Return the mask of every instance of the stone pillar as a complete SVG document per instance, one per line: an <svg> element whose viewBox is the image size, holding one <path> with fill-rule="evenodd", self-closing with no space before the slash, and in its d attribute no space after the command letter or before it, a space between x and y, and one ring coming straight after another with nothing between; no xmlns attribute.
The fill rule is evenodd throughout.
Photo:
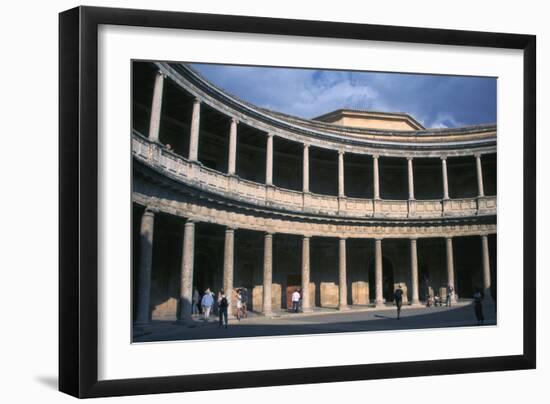
<svg viewBox="0 0 550 404"><path fill-rule="evenodd" d="M383 277L382 254L382 239L377 238L379 239L375 239L375 307L384 307L383 288Z"/></svg>
<svg viewBox="0 0 550 404"><path fill-rule="evenodd" d="M162 107L163 91L164 83L164 75L161 71L157 72L154 85L152 102L151 107L150 121L149 132L148 136L151 142L159 142L159 136L160 126Z"/></svg>
<svg viewBox="0 0 550 404"><path fill-rule="evenodd" d="M199 99L195 99L193 103L192 115L190 135L189 152L189 160L194 162L198 161L199 132L200 124L200 105L201 103Z"/></svg>
<svg viewBox="0 0 550 404"><path fill-rule="evenodd" d="M379 174L379 165L378 159L379 161L379 156L375 155L373 157L373 174L374 194L374 199L380 199Z"/></svg>
<svg viewBox="0 0 550 404"><path fill-rule="evenodd" d="M476 154L475 159L476 157L476 169L477 173L478 193L478 197L483 197L484 195L484 189L483 180L482 169L481 158L479 154Z"/></svg>
<svg viewBox="0 0 550 404"><path fill-rule="evenodd" d="M411 294L411 305L417 306L420 305L419 294L418 271L417 245L416 238L410 238L410 249L411 271L411 285L412 289Z"/></svg>
<svg viewBox="0 0 550 404"><path fill-rule="evenodd" d="M349 308L347 302L347 286L346 263L346 238L340 238L339 243L339 303L338 310L348 310Z"/></svg>
<svg viewBox="0 0 550 404"><path fill-rule="evenodd" d="M234 118L232 118L230 123L229 144L228 168L228 175L235 175L236 171L236 163L237 141L237 127L238 121Z"/></svg>
<svg viewBox="0 0 550 404"><path fill-rule="evenodd" d="M224 255L223 272L223 287L228 303L228 317L232 315L232 306L231 304L233 296L234 263L234 235L235 229L227 227L225 233Z"/></svg>
<svg viewBox="0 0 550 404"><path fill-rule="evenodd" d="M193 282L194 260L195 222L189 218L185 224L184 228L183 247L181 270L180 297L180 309L178 319L181 322L187 322L191 321L192 307Z"/></svg>
<svg viewBox="0 0 550 404"><path fill-rule="evenodd" d="M415 199L414 190L414 183L413 164L413 160L412 156L407 158L408 172L408 182L409 200L413 200Z"/></svg>
<svg viewBox="0 0 550 404"><path fill-rule="evenodd" d="M273 185L273 134L269 133L267 136L267 141L266 162L266 185Z"/></svg>
<svg viewBox="0 0 550 404"><path fill-rule="evenodd" d="M481 235L482 249L483 274L484 299L492 299L491 290L491 282L490 259L489 254L488 235Z"/></svg>
<svg viewBox="0 0 550 404"><path fill-rule="evenodd" d="M150 320L150 299L151 279L152 265L153 243L154 221L154 213L146 209L142 216L140 228L140 256L138 278L137 277L138 286L138 290L136 302L136 312L135 325L141 325L148 324Z"/></svg>
<svg viewBox="0 0 550 404"><path fill-rule="evenodd" d="M454 279L454 267L453 248L452 237L446 237L446 248L447 270L447 284L451 285L454 291L451 301L456 303L456 294L457 292L455 288Z"/></svg>
<svg viewBox="0 0 550 404"><path fill-rule="evenodd" d="M341 197L345 197L344 180L344 152L342 151L338 151L338 196Z"/></svg>
<svg viewBox="0 0 550 404"><path fill-rule="evenodd" d="M303 192L305 193L309 192L309 145L304 143L303 148Z"/></svg>
<svg viewBox="0 0 550 404"><path fill-rule="evenodd" d="M263 314L267 316L272 314L272 251L273 235L270 233L266 233L264 237L264 257L263 280Z"/></svg>
<svg viewBox="0 0 550 404"><path fill-rule="evenodd" d="M443 191L443 199L449 199L448 177L447 174L447 160L446 156L442 156L441 158L442 164L442 171Z"/></svg>
<svg viewBox="0 0 550 404"><path fill-rule="evenodd" d="M311 312L312 310L310 303L310 292L309 288L310 278L310 237L304 236L302 240L302 312Z"/></svg>

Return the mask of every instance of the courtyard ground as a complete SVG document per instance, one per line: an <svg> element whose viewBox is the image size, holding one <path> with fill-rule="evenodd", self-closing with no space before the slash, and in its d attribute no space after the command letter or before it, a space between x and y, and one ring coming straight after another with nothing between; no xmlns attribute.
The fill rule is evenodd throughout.
<svg viewBox="0 0 550 404"><path fill-rule="evenodd" d="M195 316L192 323L183 325L173 320L154 320L150 325L134 328L134 342L168 341L267 336L373 331L415 329L469 326L477 326L473 305L470 301L463 301L451 307L416 307L404 306L401 313L401 319L397 319L395 306L388 305L380 309L353 306L348 312L339 312L333 309L317 309L311 314L280 312L268 318L260 314L250 313L248 318L239 320L235 318L229 320L228 328L219 328L217 316L212 315L208 321L204 321L201 317ZM484 325L496 325L495 304L484 304L483 309L485 320Z"/></svg>

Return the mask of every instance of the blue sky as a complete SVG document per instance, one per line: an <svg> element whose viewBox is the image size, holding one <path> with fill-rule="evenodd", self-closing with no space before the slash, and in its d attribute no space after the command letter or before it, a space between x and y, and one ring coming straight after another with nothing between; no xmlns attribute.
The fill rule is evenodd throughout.
<svg viewBox="0 0 550 404"><path fill-rule="evenodd" d="M262 107L305 118L311 118L341 108L347 108L388 112L407 112L428 128L441 128L490 123L496 123L496 78L383 73L356 72L325 70L258 67L222 65L192 64L191 66L213 83L239 98Z"/></svg>

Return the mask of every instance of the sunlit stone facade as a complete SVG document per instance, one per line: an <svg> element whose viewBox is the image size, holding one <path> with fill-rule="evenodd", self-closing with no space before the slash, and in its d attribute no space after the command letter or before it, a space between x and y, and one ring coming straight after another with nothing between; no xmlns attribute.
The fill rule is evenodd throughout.
<svg viewBox="0 0 550 404"><path fill-rule="evenodd" d="M318 306L347 310L351 305L380 306L391 301L397 284L405 290L405 302L416 306L431 293L444 296L447 283L454 286L457 298L470 298L477 286L484 289L488 298L496 298L496 125L487 125L448 129L426 129L408 114L339 110L310 121L266 110L242 101L212 85L184 64L135 62L133 66L132 156L133 160L133 255L134 319L137 324L148 323L153 318L177 318L182 321L190 320L192 287L231 290L242 286L251 290L251 310L268 314L287 308L292 290L303 289L303 311L310 311Z"/></svg>

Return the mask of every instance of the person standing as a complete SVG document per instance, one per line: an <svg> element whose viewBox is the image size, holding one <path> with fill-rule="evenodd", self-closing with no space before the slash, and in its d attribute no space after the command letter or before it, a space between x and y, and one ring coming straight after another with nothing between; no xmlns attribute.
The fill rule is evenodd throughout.
<svg viewBox="0 0 550 404"><path fill-rule="evenodd" d="M397 289L395 290L394 295L394 301L397 308L397 319L400 319L400 315L403 299L403 291L400 285L399 285Z"/></svg>
<svg viewBox="0 0 550 404"><path fill-rule="evenodd" d="M248 296L248 292L246 288L242 288L241 291L241 296L242 310L242 314L244 318L247 318L247 310Z"/></svg>
<svg viewBox="0 0 550 404"><path fill-rule="evenodd" d="M299 292L297 289L293 292L292 297L292 310L294 313L298 313L300 299L301 297Z"/></svg>
<svg viewBox="0 0 550 404"><path fill-rule="evenodd" d="M446 305L447 307L451 307L451 303L453 292L454 294L454 288L450 285L452 284L448 284L446 290Z"/></svg>
<svg viewBox="0 0 550 404"><path fill-rule="evenodd" d="M202 309L203 307L204 320L207 321L210 315L210 313L213 303L213 298L212 293L209 288L207 288L202 298L201 303Z"/></svg>
<svg viewBox="0 0 550 404"><path fill-rule="evenodd" d="M483 311L482 306L483 295L478 287L477 289L476 287L476 291L473 296L474 300L474 308L475 314L477 321L477 325L482 325L484 321Z"/></svg>
<svg viewBox="0 0 550 404"><path fill-rule="evenodd" d="M220 297L218 302L219 324L219 328L221 328L224 324L226 329L227 329L228 325L228 303L227 299L223 290L221 291L220 292Z"/></svg>
<svg viewBox="0 0 550 404"><path fill-rule="evenodd" d="M240 321L242 314L242 310L243 306L242 301L242 296L240 288L239 290L238 288L236 292L237 308L237 319Z"/></svg>
<svg viewBox="0 0 550 404"><path fill-rule="evenodd" d="M192 298L192 314L200 314L199 306L201 301L199 293L197 288L195 286L194 288Z"/></svg>

